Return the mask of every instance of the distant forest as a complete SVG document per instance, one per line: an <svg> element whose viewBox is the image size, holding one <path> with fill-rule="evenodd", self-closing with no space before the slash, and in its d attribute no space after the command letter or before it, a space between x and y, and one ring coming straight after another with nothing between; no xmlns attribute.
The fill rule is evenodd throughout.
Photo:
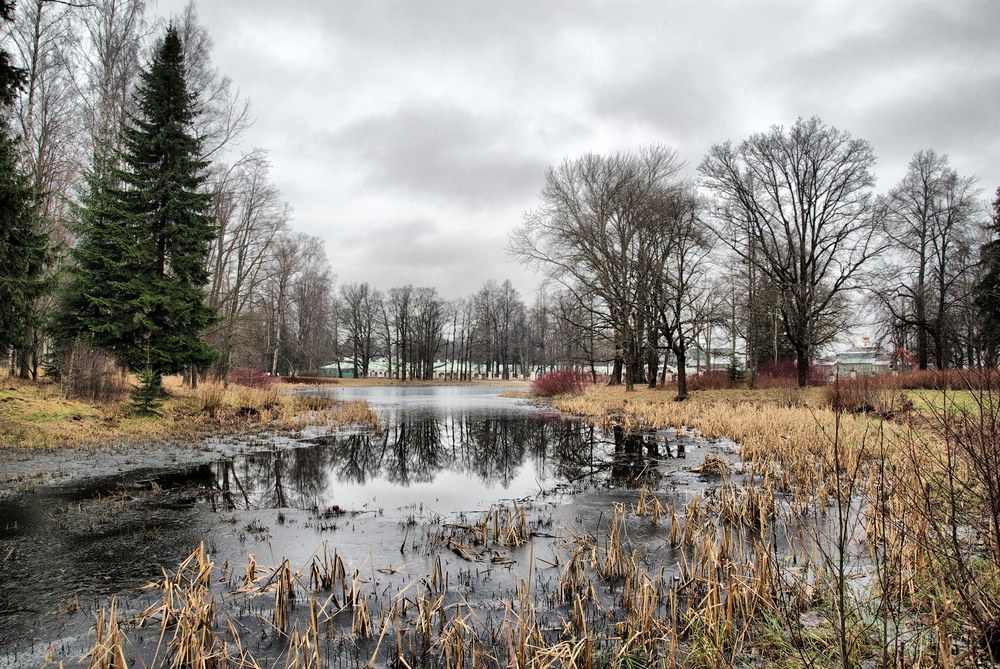
<svg viewBox="0 0 1000 669"><path fill-rule="evenodd" d="M687 362L714 358L744 375L781 360L793 360L802 386L817 355L857 324L872 328L888 351L905 350L919 368L995 365L1000 346L1000 188L992 203L974 176L957 174L943 153L917 149L905 173L887 193L874 191L875 152L869 143L812 117L712 146L698 164L695 182L682 177L684 158L656 143L634 151L569 157L550 167L536 203L511 232L508 252L546 277L531 305L507 281L489 281L460 300L445 300L434 287L338 283L321 241L292 229L290 208L270 179L267 149L239 150L240 141L252 121L251 104L211 61L212 41L191 5L170 25L149 15L143 0L97 0L83 4L0 0L0 344L12 373L31 379L115 368L140 373L155 390L164 374L184 373L191 383L248 368L281 375L307 375L338 359L364 377L373 358L385 358L396 378L431 378L435 360L457 360L457 375L467 379L474 366L501 376L570 367L592 372L610 366L612 383L653 385L674 368L683 396Z"/></svg>

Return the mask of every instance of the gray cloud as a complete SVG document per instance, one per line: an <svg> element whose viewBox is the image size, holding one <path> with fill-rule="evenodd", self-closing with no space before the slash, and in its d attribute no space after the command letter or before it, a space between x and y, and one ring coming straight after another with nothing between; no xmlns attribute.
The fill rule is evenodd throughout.
<svg viewBox="0 0 1000 669"><path fill-rule="evenodd" d="M872 142L879 157L879 188L891 188L916 150L930 147L949 156L960 173L977 173L990 193L1000 182L1000 39L1000 4L992 0L850 3L839 0L757 0L741 2L584 1L564 2L457 0L362 2L307 0L277 4L269 1L203 2L198 9L216 42L215 61L253 101L258 119L246 143L270 148L274 178L295 209L294 226L325 238L335 270L342 280L367 280L382 287L403 283L434 285L449 295L467 294L488 278L512 277L523 291L536 280L503 254L507 234L536 202L546 166L585 151L613 151L658 142L673 146L694 166L711 145L813 115ZM185 0L160 0L159 12L179 11Z"/></svg>
<svg viewBox="0 0 1000 669"><path fill-rule="evenodd" d="M456 202L465 207L488 207L513 200L523 202L537 191L547 165L546 158L533 155L530 147L538 143L523 132L524 127L516 116L487 113L477 113L438 103L404 104L393 114L362 119L342 130L330 141L331 153L352 161L365 175L361 186L374 190L401 189L410 197L435 197L444 202Z"/></svg>

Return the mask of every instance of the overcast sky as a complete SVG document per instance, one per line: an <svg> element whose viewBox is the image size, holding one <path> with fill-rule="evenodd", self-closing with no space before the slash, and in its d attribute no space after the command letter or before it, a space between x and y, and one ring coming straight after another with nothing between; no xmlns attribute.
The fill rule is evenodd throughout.
<svg viewBox="0 0 1000 669"><path fill-rule="evenodd" d="M538 281L503 250L509 233L535 204L548 166L589 151L633 150L655 142L675 148L688 163L691 177L709 146L814 115L873 144L878 158L878 190L887 190L901 178L913 153L926 147L948 155L959 174L979 176L986 200L1000 183L1000 4L997 0L880 1L876 0L684 0L582 2L440 0L346 1L200 0L197 13L215 41L214 61L252 101L256 121L244 144L269 149L274 180L294 209L292 227L323 239L338 281L367 281L381 289L407 284L434 286L447 298L466 296L488 279L510 278L530 303ZM155 11L165 17L181 13L185 0L160 0Z"/></svg>

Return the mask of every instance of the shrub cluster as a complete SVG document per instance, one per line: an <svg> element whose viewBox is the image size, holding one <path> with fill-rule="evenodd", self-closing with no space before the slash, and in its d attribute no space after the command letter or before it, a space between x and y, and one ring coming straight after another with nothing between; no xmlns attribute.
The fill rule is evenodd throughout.
<svg viewBox="0 0 1000 669"><path fill-rule="evenodd" d="M767 388L796 386L798 382L798 373L796 360L787 358L767 362L760 365L757 370L756 385L760 388ZM810 367L810 375L809 382L810 386L825 386L828 382L828 374L827 369L814 365Z"/></svg>
<svg viewBox="0 0 1000 669"><path fill-rule="evenodd" d="M100 403L113 403L122 400L128 393L130 388L125 375L122 370L109 355L83 344L77 344L61 355L56 365L58 372L57 376L61 391L65 397L73 399L83 399Z"/></svg>
<svg viewBox="0 0 1000 669"><path fill-rule="evenodd" d="M744 382L734 380L730 375L728 371L720 370L715 370L711 371L704 371L699 374L689 374L686 380L688 391L726 389L742 385Z"/></svg>
<svg viewBox="0 0 1000 669"><path fill-rule="evenodd" d="M558 370L540 375L532 384L532 394L544 397L553 397L557 395L577 395L583 392L588 382L588 376L582 373L570 370Z"/></svg>
<svg viewBox="0 0 1000 669"><path fill-rule="evenodd" d="M252 368L236 368L230 371L229 378L230 383L252 388L270 389L275 385L276 379L260 369Z"/></svg>
<svg viewBox="0 0 1000 669"><path fill-rule="evenodd" d="M973 369L940 369L916 370L901 373L893 377L899 388L909 390L927 389L940 390L982 390L988 387L996 388L997 376L996 370L971 368Z"/></svg>
<svg viewBox="0 0 1000 669"><path fill-rule="evenodd" d="M890 375L869 375L852 378L842 378L827 386L825 391L826 401L835 410L853 413L875 413L888 418L912 409L912 402L901 392L897 378Z"/></svg>

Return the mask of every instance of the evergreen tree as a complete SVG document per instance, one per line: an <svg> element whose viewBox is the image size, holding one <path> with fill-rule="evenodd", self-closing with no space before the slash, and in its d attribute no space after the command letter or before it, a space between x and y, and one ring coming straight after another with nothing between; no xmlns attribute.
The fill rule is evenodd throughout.
<svg viewBox="0 0 1000 669"><path fill-rule="evenodd" d="M34 306L36 299L49 288L44 271L48 256L48 240L34 211L34 195L26 177L18 163L18 147L10 128L7 113L23 81L23 71L11 65L7 51L0 50L0 353L26 346L26 335L36 317ZM0 20L10 21L14 4L0 0Z"/></svg>
<svg viewBox="0 0 1000 669"><path fill-rule="evenodd" d="M25 74L23 70L14 66L10 62L10 54L5 50L0 49L0 108L9 106L14 100L23 83ZM0 22L6 22L13 21L14 4L12 0L0 0Z"/></svg>
<svg viewBox="0 0 1000 669"><path fill-rule="evenodd" d="M975 301L980 313L980 329L991 364L996 364L1000 354L1000 187L993 202L993 212L992 221L989 227L993 238L982 247L983 276L977 288Z"/></svg>
<svg viewBox="0 0 1000 669"><path fill-rule="evenodd" d="M79 241L72 250L73 263L70 279L64 289L59 317L54 332L59 348L67 348L75 339L84 340L91 346L106 351L125 367L143 369L146 365L144 317L140 310L146 283L142 273L145 256L140 227L124 206L121 189L116 187L113 174L103 166L95 165L87 180L87 190L76 207L74 229Z"/></svg>
<svg viewBox="0 0 1000 669"><path fill-rule="evenodd" d="M80 241L74 253L77 262L64 299L63 333L76 337L83 336L114 355L121 364L137 370L148 370L158 387L158 376L212 363L216 352L198 337L214 317L214 311L204 303L203 289L208 279L206 263L209 242L214 236L214 222L208 214L209 196L201 191L206 163L199 158L200 147L190 128L195 115L192 95L187 91L181 42L175 28L170 26L148 69L144 71L136 93L138 113L124 130L120 167L95 166L79 215Z"/></svg>

